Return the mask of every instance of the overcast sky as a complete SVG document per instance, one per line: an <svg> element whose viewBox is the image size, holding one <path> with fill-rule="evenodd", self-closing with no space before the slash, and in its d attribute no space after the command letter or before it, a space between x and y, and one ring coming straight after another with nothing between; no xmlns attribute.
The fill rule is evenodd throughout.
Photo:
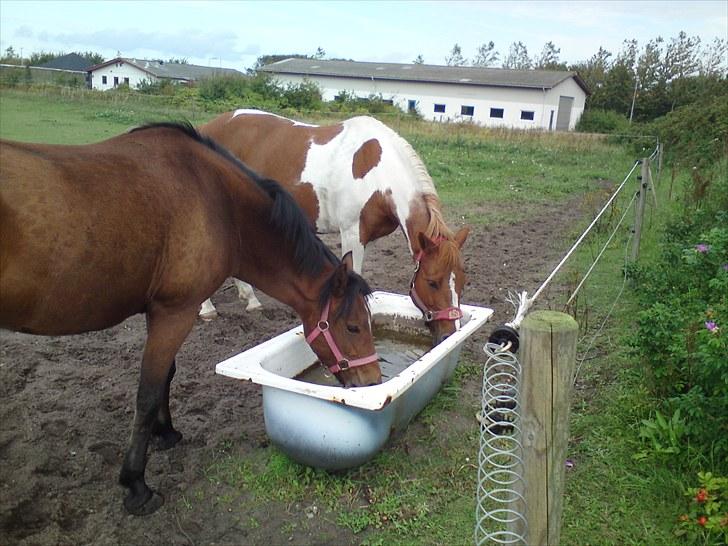
<svg viewBox="0 0 728 546"><path fill-rule="evenodd" d="M259 55L289 53L314 54L320 46L328 56L363 61L409 63L421 54L427 64L442 64L456 42L461 46L464 58L473 58L479 45L493 40L503 59L511 43L521 40L533 58L549 40L561 49L561 60L570 63L588 59L601 46L617 54L624 39L638 38L640 46L659 35L668 40L683 30L690 36L699 36L704 43L728 36L728 0L581 1L372 1L269 2L203 1L32 1L0 0L0 49L4 52L10 46L27 57L31 52L94 51L109 59L118 55L137 58L187 58L190 63L244 69L253 66Z"/></svg>

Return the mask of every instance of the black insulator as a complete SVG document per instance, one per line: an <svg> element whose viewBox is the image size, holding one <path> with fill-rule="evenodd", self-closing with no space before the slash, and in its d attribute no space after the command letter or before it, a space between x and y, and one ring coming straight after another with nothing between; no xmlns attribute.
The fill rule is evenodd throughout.
<svg viewBox="0 0 728 546"><path fill-rule="evenodd" d="M501 325L494 330L490 335L489 342L493 343L497 345L505 346L510 343L508 350L513 353L516 353L519 347L519 335L517 330L507 325Z"/></svg>

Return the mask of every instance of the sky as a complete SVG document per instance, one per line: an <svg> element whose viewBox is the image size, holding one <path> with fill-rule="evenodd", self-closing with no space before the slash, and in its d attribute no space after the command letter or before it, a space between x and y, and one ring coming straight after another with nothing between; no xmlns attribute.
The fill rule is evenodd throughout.
<svg viewBox="0 0 728 546"><path fill-rule="evenodd" d="M728 0L579 1L405 1L232 1L95 1L91 0L37 1L0 0L0 50L4 53L9 46L25 57L34 52L96 52L108 59L118 56L151 59L186 58L190 64L234 68L242 71L253 66L259 56L271 54L314 54L320 46L328 58L342 58L360 61L410 63L420 54L428 64L443 64L456 42L465 58L473 58L479 46L493 40L502 60L513 42L524 42L531 57L538 55L549 40L561 49L560 60L569 63L587 60L602 46L616 55L625 39L637 39L640 47L655 37L675 38L681 30L707 43L716 38L728 38Z"/></svg>

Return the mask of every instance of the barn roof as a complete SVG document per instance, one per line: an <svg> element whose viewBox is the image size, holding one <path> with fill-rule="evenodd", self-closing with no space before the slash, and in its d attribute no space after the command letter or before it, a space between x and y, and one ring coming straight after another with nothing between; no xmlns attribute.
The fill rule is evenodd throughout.
<svg viewBox="0 0 728 546"><path fill-rule="evenodd" d="M156 77L169 79L184 80L188 81L201 79L207 77L226 75L242 75L242 73L234 69L210 67L188 64L167 62L160 60L150 60L127 58L116 58L88 68L89 72L115 63L122 62L129 64Z"/></svg>
<svg viewBox="0 0 728 546"><path fill-rule="evenodd" d="M574 78L577 83L587 94L591 94L585 83L577 73L572 71L522 70L494 68L442 66L438 65L385 63L290 58L264 66L258 70L268 73L299 75L311 77L320 76L366 79L455 84L466 85L550 89L569 78Z"/></svg>
<svg viewBox="0 0 728 546"><path fill-rule="evenodd" d="M71 53L56 58L38 66L44 68L49 68L72 71L87 71L91 64L88 59L76 53Z"/></svg>

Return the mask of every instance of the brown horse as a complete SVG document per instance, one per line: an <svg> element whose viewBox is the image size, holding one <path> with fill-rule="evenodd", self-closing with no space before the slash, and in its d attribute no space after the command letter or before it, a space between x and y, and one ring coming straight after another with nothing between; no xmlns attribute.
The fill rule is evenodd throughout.
<svg viewBox="0 0 728 546"><path fill-rule="evenodd" d="M432 180L423 163L410 144L381 122L371 117L357 117L329 126L308 125L258 110L236 110L222 115L200 127L200 131L224 145L241 160L263 174L279 180L293 195L319 232L339 232L342 244L342 253L353 251L354 271L361 272L365 245L400 228L407 241L415 266L409 289L413 301L422 311L436 344L456 330L460 316L459 303L466 280L461 257L461 248L468 236L468 227L453 233L444 222L439 199ZM250 289L237 282L241 299L249 299L248 309L259 305ZM214 316L214 306L207 300L201 312L202 317Z"/></svg>
<svg viewBox="0 0 728 546"><path fill-rule="evenodd" d="M230 276L243 279L296 310L308 336L328 326L328 333L311 340L312 349L345 385L364 386L382 381L373 342L366 296L371 292L365 281L351 270L350 256L341 261L322 244L289 194L275 182L259 177L215 142L198 134L190 125L166 123L145 127L97 144L81 146L57 146L0 141L0 327L40 335L76 334L110 327L137 313L146 313L147 337L142 360L133 429L119 479L129 490L123 504L132 514L148 514L160 507L164 500L146 485L144 475L150 436L157 436L163 448L173 447L182 437L172 426L168 391L175 372L175 355L195 322L200 304Z"/></svg>

